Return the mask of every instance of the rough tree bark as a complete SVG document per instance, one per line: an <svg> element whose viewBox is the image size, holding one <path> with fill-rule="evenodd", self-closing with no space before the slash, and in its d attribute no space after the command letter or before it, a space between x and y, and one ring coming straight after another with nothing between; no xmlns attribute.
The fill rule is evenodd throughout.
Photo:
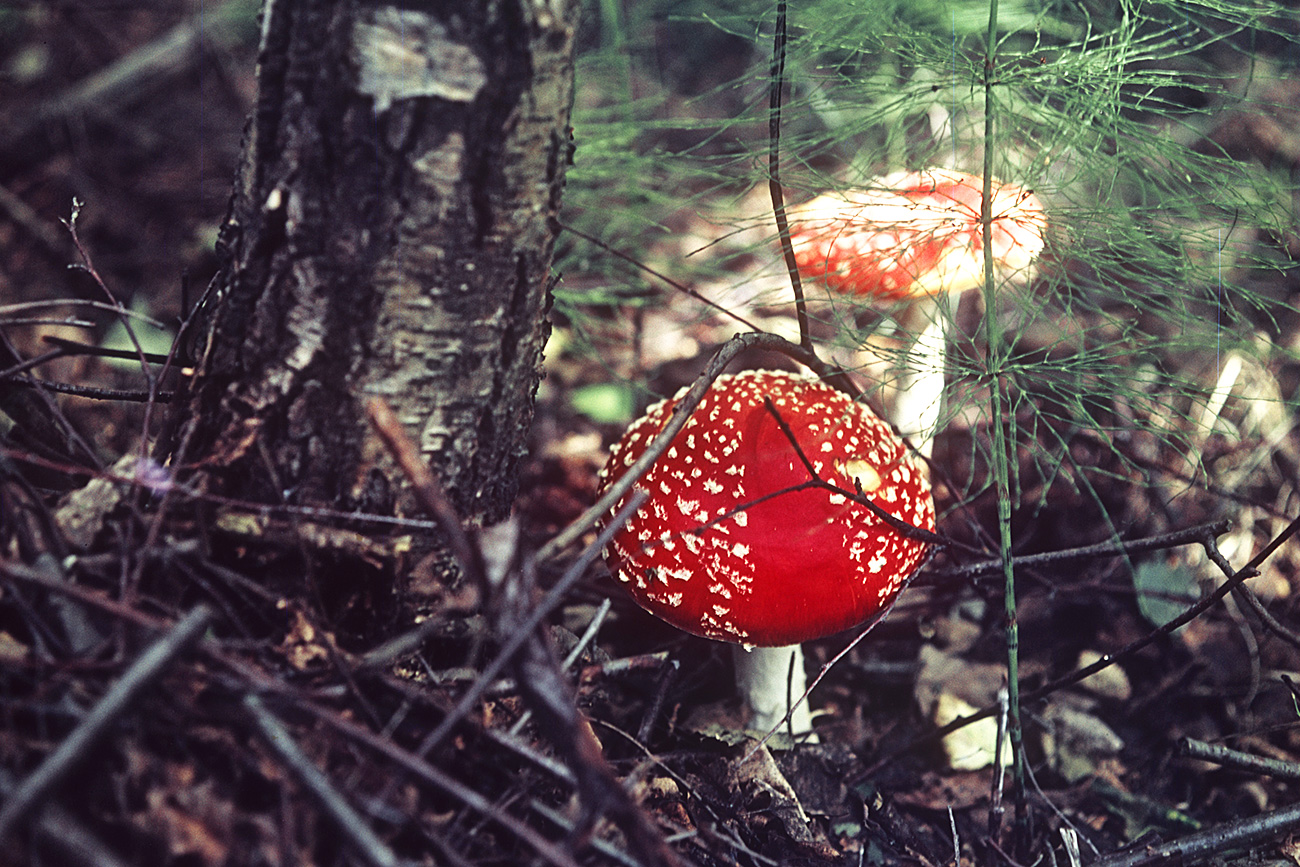
<svg viewBox="0 0 1300 867"><path fill-rule="evenodd" d="M264 12L256 107L246 133L244 158L221 239L224 262L191 398L189 440L181 457L219 491L261 501L410 514L401 476L366 424L363 405L371 394L386 398L465 518L486 524L504 516L514 495L545 337L554 224L568 155L575 3L570 0L438 0L397 4L354 0L268 0Z"/></svg>

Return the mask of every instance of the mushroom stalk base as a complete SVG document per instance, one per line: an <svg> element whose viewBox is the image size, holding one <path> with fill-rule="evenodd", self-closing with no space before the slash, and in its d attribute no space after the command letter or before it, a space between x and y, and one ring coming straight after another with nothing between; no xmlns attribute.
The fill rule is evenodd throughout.
<svg viewBox="0 0 1300 867"><path fill-rule="evenodd" d="M791 716L790 727L795 735L805 734L812 731L812 721L808 702L801 699L806 689L804 661L801 645L780 647L759 647L747 650L739 646L732 646L738 688L751 712L748 729L765 734L774 729L778 732L786 731L784 720L788 707L787 698L798 703Z"/></svg>

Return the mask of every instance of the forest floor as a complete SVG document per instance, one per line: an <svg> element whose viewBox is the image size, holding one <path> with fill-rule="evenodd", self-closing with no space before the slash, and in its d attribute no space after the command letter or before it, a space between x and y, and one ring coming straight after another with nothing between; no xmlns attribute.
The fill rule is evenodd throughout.
<svg viewBox="0 0 1300 867"><path fill-rule="evenodd" d="M412 863L485 864L870 864L1134 864L1178 859L1300 864L1300 611L1300 555L1288 538L1297 512L1300 444L1291 414L1300 368L1246 370L1283 400L1261 418L1236 399L1182 450L1140 429L1069 441L1070 466L1088 467L1087 485L1050 484L1032 449L1017 453L1022 487L1015 515L1025 791L994 771L998 697L1007 669L1000 566L990 567L999 513L973 462L980 425L961 415L938 436L934 458L940 530L954 542L926 565L887 619L832 668L812 693L820 744L741 736L727 647L673 632L627 600L599 561L577 574L546 616L582 717L527 706L503 665L504 618L473 591L444 587L419 635L424 643L394 664L350 624L371 593L316 585L304 568L299 535L235 542L217 504L180 508L160 523L150 501L131 502L110 480L71 495L88 477L31 457L40 440L7 433L0 468L0 851L0 862L178 865ZM104 286L139 316L174 324L216 272L215 231L224 215L254 81L255 23L234 2L196 19L186 2L25 5L0 9L0 315L14 354L27 359L51 349L50 338L123 346ZM633 316L614 306L559 318L517 506L523 549L537 551L592 503L599 468L626 421L606 405L608 372L642 370L650 392L663 395L689 383L736 327L688 295L668 290ZM61 395L57 405L105 467L141 446L142 404ZM143 389L139 367L71 353L40 366L41 379L106 389ZM739 240L684 212L677 240L634 251L659 269L688 249L725 254ZM1300 128L1272 118L1239 125L1251 151L1293 161ZM1158 632L1150 619L1217 591L1220 596L1175 632ZM822 668L851 641L851 633L808 644L810 672ZM538 568L538 594L566 577L580 546ZM766 323L790 322L788 308L756 301L745 308ZM940 723L992 707L986 719L939 738ZM599 288L603 277L572 268L562 277L569 289ZM37 789L32 773L55 757L71 769ZM748 287L781 278L738 255ZM141 326L145 351L167 352L168 330ZM38 799L21 822L12 815L15 791ZM602 789L610 772L631 796L625 804ZM757 217L770 203L759 189L741 205ZM64 226L77 199L79 250ZM968 332L978 311L964 302L956 318ZM86 735L96 713L106 714L99 739ZM104 284L79 268L87 253ZM1072 675L1106 658L1090 678Z"/></svg>

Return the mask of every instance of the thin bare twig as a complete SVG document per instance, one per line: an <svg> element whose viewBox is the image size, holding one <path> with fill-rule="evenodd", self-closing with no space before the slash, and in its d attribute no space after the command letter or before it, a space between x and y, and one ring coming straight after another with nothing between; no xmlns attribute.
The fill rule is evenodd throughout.
<svg viewBox="0 0 1300 867"><path fill-rule="evenodd" d="M42 806L33 816L37 836L70 862L88 867L129 867L88 829L58 804L51 803ZM16 784L12 776L4 769L0 769L0 794L7 798Z"/></svg>
<svg viewBox="0 0 1300 867"><path fill-rule="evenodd" d="M660 280L674 289L712 308L755 332L762 331L758 326L721 304L708 298L686 285L641 262L600 239L557 219L558 226L563 230L583 239L605 251Z"/></svg>
<svg viewBox="0 0 1300 867"><path fill-rule="evenodd" d="M1188 737L1179 740L1178 749L1180 755L1203 760L1240 770L1259 773L1279 779L1300 779L1300 764L1256 755L1205 742Z"/></svg>
<svg viewBox="0 0 1300 867"><path fill-rule="evenodd" d="M644 492L635 493L593 543L589 545L555 584L539 601L529 616L502 646L497 654L484 668L480 675L438 726L424 738L415 753L422 757L427 756L475 706L516 653L526 644L531 634L560 602L621 527L623 522L640 508L645 498Z"/></svg>
<svg viewBox="0 0 1300 867"><path fill-rule="evenodd" d="M1300 650L1300 635L1287 627L1275 618L1267 609L1252 589L1245 585L1240 585L1234 592L1234 598L1249 608L1259 619L1264 626L1278 638L1296 648Z"/></svg>
<svg viewBox="0 0 1300 867"><path fill-rule="evenodd" d="M243 704L266 743L298 780L310 792L366 861L375 867L395 867L400 863L394 851L382 841L325 776L300 749L287 728L264 704L256 694L248 693L243 700Z"/></svg>
<svg viewBox="0 0 1300 867"><path fill-rule="evenodd" d="M411 483L414 495L424 510L436 521L443 534L443 539L464 576L480 588L485 587L487 578L482 551L473 532L466 529L455 509L414 444L406 434L395 414L381 397L373 397L366 404L367 414L376 432Z"/></svg>
<svg viewBox="0 0 1300 867"><path fill-rule="evenodd" d="M600 607L591 619L586 629L559 666L560 671L565 672L569 671L593 641L598 633L600 628L612 607L611 601L608 597L602 600ZM526 708L510 728L509 733L513 735L519 734L532 718L532 710Z"/></svg>
<svg viewBox="0 0 1300 867"><path fill-rule="evenodd" d="M770 70L769 157L769 190L781 245L794 296L801 347L810 353L814 352L810 334L808 316L799 273L791 242L780 178L780 137L787 31L787 0L778 0L777 4L773 51Z"/></svg>
<svg viewBox="0 0 1300 867"><path fill-rule="evenodd" d="M529 845L542 857L557 867L579 867L578 862L568 853L476 791L399 746L390 739L379 735L364 726L314 702L297 702L296 709L310 713L318 720L392 761L404 771L455 798L482 816L508 830Z"/></svg>
<svg viewBox="0 0 1300 867"><path fill-rule="evenodd" d="M636 734L637 741L642 742L649 740L659 715L662 711L669 691L681 667L680 660L672 659L662 666L656 687L650 701L643 714L641 723Z"/></svg>
<svg viewBox="0 0 1300 867"><path fill-rule="evenodd" d="M846 497L865 508L895 531L906 538L920 540L939 547L946 547L949 543L946 538L938 534L910 524L886 511L865 495L859 483L854 491L849 491L824 480L820 477L795 437L792 430L776 408L770 397L765 395L764 399L765 407L774 418L781 431L794 450L797 456L810 476L810 481L815 486Z"/></svg>
<svg viewBox="0 0 1300 867"><path fill-rule="evenodd" d="M152 390L148 391L126 390L85 386L34 379L26 376L12 376L7 380L19 385L96 400L105 400L144 403L171 403L175 397L175 392Z"/></svg>
<svg viewBox="0 0 1300 867"><path fill-rule="evenodd" d="M47 325L54 326L64 326L85 329L92 329L97 327L95 322L69 315L64 317L50 316L44 317L40 316L26 317L0 317L0 325L17 327L22 326Z"/></svg>
<svg viewBox="0 0 1300 867"><path fill-rule="evenodd" d="M132 344L151 393L156 389L155 376L146 361L143 348L138 339L125 307L109 288L95 266L88 250L82 242L77 227L78 220L83 203L74 197L69 218L64 222L81 261L78 267L86 272L107 298Z"/></svg>
<svg viewBox="0 0 1300 867"><path fill-rule="evenodd" d="M495 630L499 639L522 633L527 638L519 652L510 657L520 692L535 717L538 730L552 743L558 756L563 759L574 775L580 811L571 839L575 845L587 843L601 817L609 819L622 833L630 852L643 864L679 867L681 862L645 811L641 810L608 763L586 717L577 709L571 686L561 671L550 644L535 628L522 628L531 619L529 610L537 577L535 561L526 560L520 569L512 572L497 600Z"/></svg>
<svg viewBox="0 0 1300 867"><path fill-rule="evenodd" d="M666 761L629 733L610 722L594 717L592 723L618 736L639 752L663 774L674 781L682 791L708 815L710 822L699 822L690 832L674 835L673 840L697 834L720 842L730 849L743 853L756 863L780 867L780 863L749 847L734 832L728 833L730 823L716 811L709 798L696 795L694 784L675 770L672 763Z"/></svg>
<svg viewBox="0 0 1300 867"><path fill-rule="evenodd" d="M201 603L145 651L123 674L65 739L17 786L0 811L0 841L5 840L53 787L63 780L100 740L140 693L160 676L168 664L201 638L214 616L213 609Z"/></svg>
<svg viewBox="0 0 1300 867"><path fill-rule="evenodd" d="M25 372L45 363L65 356L69 354L64 348L58 348L25 360L11 366L0 371L0 379L13 379Z"/></svg>
<svg viewBox="0 0 1300 867"><path fill-rule="evenodd" d="M117 314L119 310L113 305L105 302L71 298L66 299L51 299L20 302L0 306L0 317L42 309L65 307L87 307ZM163 329L167 326L160 321L145 314L127 309L125 315L139 320L159 329Z"/></svg>
<svg viewBox="0 0 1300 867"><path fill-rule="evenodd" d="M533 848L547 863L562 867L579 867L574 858L530 827L472 789L425 762L385 737L375 733L360 723L342 718L334 711L319 706L295 689L240 659L225 653L215 641L201 640L199 646L207 658L233 674L244 687L265 694L282 694L292 698L296 710L306 712L325 724L392 761L401 768L505 829ZM0 574L59 593L143 628L160 629L166 625L160 619L111 598L100 592L55 579L19 563L0 561Z"/></svg>
<svg viewBox="0 0 1300 867"><path fill-rule="evenodd" d="M1014 556L1011 561L1016 569L1106 556L1129 555L1155 550L1162 550L1193 543L1201 543L1207 533L1217 536L1227 532L1232 524L1230 518L1137 539L1108 542L1035 554ZM1002 573L1003 562L1000 558L937 571L931 576L937 579L968 579Z"/></svg>
<svg viewBox="0 0 1300 867"><path fill-rule="evenodd" d="M21 434L16 440L41 453L71 459L82 466L101 467L95 450L90 447L66 418L44 383L33 381L35 397L25 390L11 387L22 384L19 378L0 380L0 401L4 406L4 413L10 417ZM5 334L0 331L0 365L13 366L22 363L18 352Z"/></svg>
<svg viewBox="0 0 1300 867"><path fill-rule="evenodd" d="M540 816L563 830L572 837L579 830L575 824L561 813L547 806L537 798L532 798L529 803L530 808ZM644 867L642 862L635 860L604 840L598 838L594 838L589 841L592 848L614 861L626 867Z"/></svg>
<svg viewBox="0 0 1300 867"><path fill-rule="evenodd" d="M43 335L42 340L59 348L66 354L133 360L137 358L136 354L127 350L111 349L82 343L53 335ZM168 362L170 356L164 354L145 352L142 356L151 363L158 364L164 364ZM2 376L15 371L6 371Z"/></svg>
<svg viewBox="0 0 1300 867"><path fill-rule="evenodd" d="M1089 867L1155 867L1159 865L1183 865L1207 860L1231 850L1244 849L1284 837L1300 827L1300 804L1272 812L1218 825L1157 846L1143 847L1105 857L1093 862Z"/></svg>

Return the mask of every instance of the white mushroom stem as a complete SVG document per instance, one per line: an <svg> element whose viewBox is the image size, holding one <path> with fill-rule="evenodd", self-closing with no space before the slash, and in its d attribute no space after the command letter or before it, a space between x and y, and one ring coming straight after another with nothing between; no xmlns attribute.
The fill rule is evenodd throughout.
<svg viewBox="0 0 1300 867"><path fill-rule="evenodd" d="M934 437L938 426L944 390L948 312L945 297L941 296L927 306L928 321L904 357L903 367L898 380L898 393L894 402L893 421L900 434L909 440L921 456L928 459L931 455Z"/></svg>
<svg viewBox="0 0 1300 867"><path fill-rule="evenodd" d="M803 652L800 645L780 647L758 647L747 650L739 645L733 645L733 656L738 687L751 712L748 729L765 734L775 729L779 733L787 730L783 721L789 708L788 700L797 702L790 723L792 731L798 736L812 731L811 713L807 701L801 700L806 689ZM817 741L814 735L810 740Z"/></svg>

